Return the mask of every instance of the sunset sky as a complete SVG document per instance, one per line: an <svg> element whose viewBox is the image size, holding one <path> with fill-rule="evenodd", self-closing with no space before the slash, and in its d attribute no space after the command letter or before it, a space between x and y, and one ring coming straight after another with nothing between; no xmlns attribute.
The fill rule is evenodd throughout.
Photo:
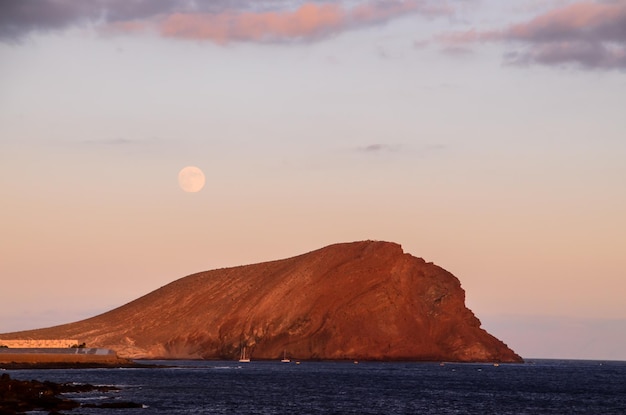
<svg viewBox="0 0 626 415"><path fill-rule="evenodd" d="M200 271L290 257L334 243L368 239L398 242L408 253L436 263L457 276L466 292L466 303L487 329L524 357L626 359L626 0L588 1L546 0L414 0L358 1L290 0L138 1L1 0L0 9L0 333L71 322L112 309L186 275ZM207 179L202 191L186 193L178 186L178 172L188 164L201 168Z"/></svg>

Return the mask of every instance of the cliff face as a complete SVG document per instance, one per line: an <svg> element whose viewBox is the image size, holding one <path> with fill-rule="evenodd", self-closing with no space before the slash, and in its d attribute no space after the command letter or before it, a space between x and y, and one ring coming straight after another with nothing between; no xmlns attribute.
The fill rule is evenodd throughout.
<svg viewBox="0 0 626 415"><path fill-rule="evenodd" d="M115 349L121 357L140 358L185 358L236 359L245 345L253 359L279 359L285 351L294 359L424 360L435 361L481 361L514 362L522 359L503 343L480 328L480 322L464 304L464 292L457 278L440 267L404 253L399 245L386 242L366 241L334 245L289 259L198 273L180 279L130 303L101 315L86 320L50 328L1 335L0 338L30 338L35 339L70 338L85 342L88 346Z"/></svg>

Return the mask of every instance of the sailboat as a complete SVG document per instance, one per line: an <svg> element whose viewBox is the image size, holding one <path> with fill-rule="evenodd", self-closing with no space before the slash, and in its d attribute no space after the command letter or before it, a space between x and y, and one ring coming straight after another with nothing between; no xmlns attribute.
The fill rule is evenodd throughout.
<svg viewBox="0 0 626 415"><path fill-rule="evenodd" d="M241 356L240 357L239 362L245 363L249 363L251 361L249 357L249 356L246 355L246 347L243 347L241 352Z"/></svg>
<svg viewBox="0 0 626 415"><path fill-rule="evenodd" d="M291 360L286 357L286 350L284 350L283 354L283 358L281 360L282 363L289 363L290 361Z"/></svg>

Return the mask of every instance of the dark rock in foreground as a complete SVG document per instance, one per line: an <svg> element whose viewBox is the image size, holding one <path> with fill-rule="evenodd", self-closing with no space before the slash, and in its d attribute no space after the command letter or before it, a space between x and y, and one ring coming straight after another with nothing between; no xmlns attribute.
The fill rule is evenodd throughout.
<svg viewBox="0 0 626 415"><path fill-rule="evenodd" d="M203 272L180 279L130 303L94 318L51 328L14 333L0 337L40 339L71 338L95 347L110 348L125 358L170 358L237 359L244 346L254 359L280 359L284 352L292 359L353 360L461 361L470 362L518 362L523 360L502 342L482 329L479 321L465 305L465 294L458 279L442 268L405 253L399 245L386 242L364 241L334 245L296 257L252 265Z"/></svg>
<svg viewBox="0 0 626 415"><path fill-rule="evenodd" d="M96 390L106 392L119 389L111 386L95 386L87 384L60 384L46 381L42 382L35 380L26 381L11 379L7 373L0 375L0 415L12 415L32 411L49 411L53 413L64 410L71 410L81 406L78 402L57 396L63 393L87 392ZM109 408L139 408L143 405L130 402L116 402L111 404L104 404L88 407Z"/></svg>

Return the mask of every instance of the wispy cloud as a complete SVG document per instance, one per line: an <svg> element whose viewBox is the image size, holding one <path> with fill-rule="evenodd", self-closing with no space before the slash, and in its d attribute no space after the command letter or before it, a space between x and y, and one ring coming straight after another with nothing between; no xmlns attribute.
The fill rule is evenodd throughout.
<svg viewBox="0 0 626 415"><path fill-rule="evenodd" d="M485 42L506 42L512 45L520 45L521 49L509 50L505 55L506 63L520 65L536 64L551 65L566 65L571 64L590 69L626 69L626 0L586 1L577 2L553 9L526 22L511 25L500 30L484 31L473 29L469 31L448 34L441 37L447 48L462 48L474 43Z"/></svg>
<svg viewBox="0 0 626 415"><path fill-rule="evenodd" d="M189 0L96 0L85 2L67 0L3 0L3 11L0 15L0 39L6 41L18 41L32 31L62 30L71 26L89 24L111 31L130 33L145 30L152 30L164 37L212 41L222 43L240 41L263 42L312 41L345 31L382 23L411 14L418 14L432 16L452 13L453 9L448 1L422 0L369 0L357 2L346 0L332 2L325 0L271 0L262 2L250 0L221 0L202 2Z"/></svg>
<svg viewBox="0 0 626 415"><path fill-rule="evenodd" d="M135 144L141 142L138 140L133 140L126 138L110 138L112 139L92 140L84 140L82 144L93 145L102 145L111 146L126 145Z"/></svg>
<svg viewBox="0 0 626 415"><path fill-rule="evenodd" d="M435 152L438 152L446 149L446 146L442 144L426 144L419 147L415 147L404 144L374 143L369 145L357 147L355 151L362 154L380 155L397 153L415 156L425 156Z"/></svg>
<svg viewBox="0 0 626 415"><path fill-rule="evenodd" d="M150 153L155 151L159 148L170 147L173 145L173 141L157 137L143 138L134 138L117 137L113 138L87 139L77 142L64 144L74 147L78 146L87 151L106 151L132 153ZM180 148L183 144L176 142L176 147Z"/></svg>
<svg viewBox="0 0 626 415"><path fill-rule="evenodd" d="M398 151L401 147L399 145L395 145L387 144L375 143L377 144L372 144L365 146L357 148L357 151L365 153L372 153L393 152Z"/></svg>

